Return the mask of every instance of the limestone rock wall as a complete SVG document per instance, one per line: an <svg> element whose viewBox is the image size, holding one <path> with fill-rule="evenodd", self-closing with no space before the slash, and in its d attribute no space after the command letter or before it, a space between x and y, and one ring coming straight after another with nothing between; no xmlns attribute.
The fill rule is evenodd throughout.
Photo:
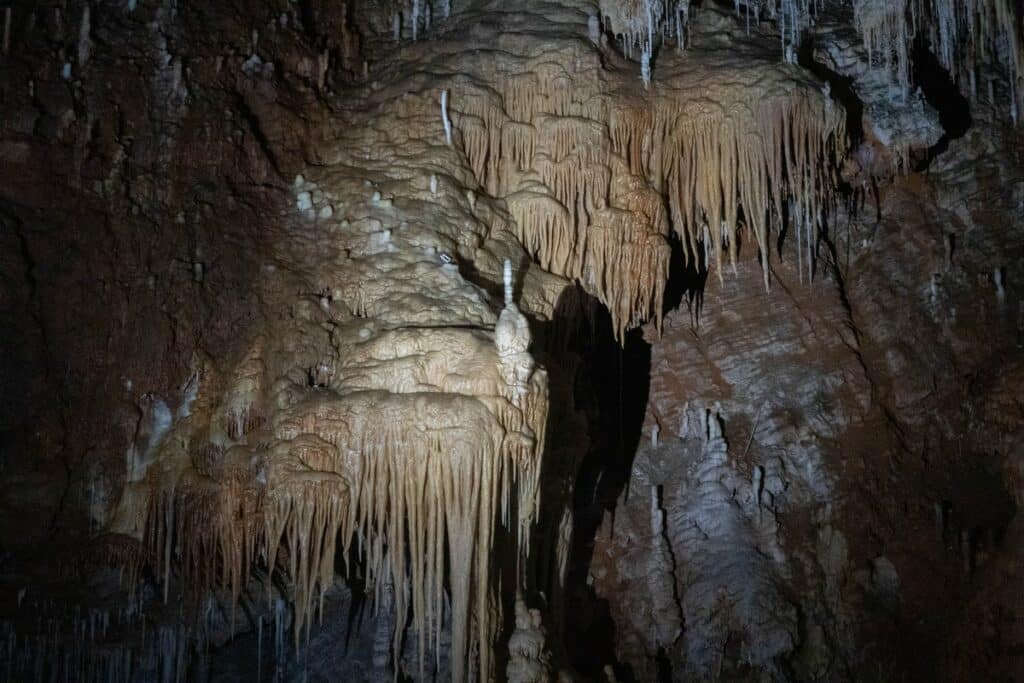
<svg viewBox="0 0 1024 683"><path fill-rule="evenodd" d="M0 670L19 677L123 680L347 678L437 680L849 680L896 672L909 678L962 680L974 666L1008 678L1019 674L1020 532L1022 490L1022 212L1020 18L1005 0L878 2L584 2L242 0L200 4L161 0L13 1L0 10L0 635Z"/></svg>

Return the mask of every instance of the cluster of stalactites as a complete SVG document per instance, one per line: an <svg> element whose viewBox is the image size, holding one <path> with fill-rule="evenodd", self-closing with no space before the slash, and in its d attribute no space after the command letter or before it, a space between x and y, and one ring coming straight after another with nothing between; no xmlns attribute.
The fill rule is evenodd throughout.
<svg viewBox="0 0 1024 683"><path fill-rule="evenodd" d="M911 48L916 37L924 35L943 66L961 82L973 100L989 92L979 93L979 67L999 64L1006 72L1009 91L1007 95L1012 119L1017 122L1024 97L1021 92L1024 75L1024 43L1021 36L1021 9L1014 10L1015 0L850 0L854 11L855 23L868 50L872 65L889 70L904 93L909 91L911 76ZM795 63L802 34L822 12L838 8L839 0L734 0L737 16L745 16L748 27L766 17L778 23L783 52L787 62Z"/></svg>
<svg viewBox="0 0 1024 683"><path fill-rule="evenodd" d="M690 16L690 0L600 0L600 10L606 27L620 42L626 57L639 59L645 74L645 84L649 77L650 61L658 44L671 39L680 49L687 45L687 33ZM774 21L778 24L784 59L790 63L796 63L798 49L804 32L811 24L814 18L824 7L826 0L734 0L735 12L745 23L748 31L765 19Z"/></svg>
<svg viewBox="0 0 1024 683"><path fill-rule="evenodd" d="M488 351L495 378L493 394L471 395L439 391L404 393L362 389L342 395L318 391L283 401L291 406L264 419L218 429L219 417L245 407L247 413L258 412L240 398L264 383L250 376L245 363L235 390L212 415L211 442L197 439L190 449L189 464L156 478L147 513L146 538L155 569L167 588L173 566L192 594L203 598L214 588L228 591L237 598L258 567L267 585L287 585L297 650L334 578L338 542L346 558L353 539L365 564L367 581L378 592L385 583L395 586L394 656L401 655L401 638L410 612L418 636L421 671L429 637L439 657L442 627L451 625L453 680L466 680L470 671L488 672L492 669L491 650L500 620L493 594L492 569L495 525L500 522L513 532L521 553L529 547L529 531L539 508L539 475L547 408L546 374L535 367L515 375L516 382L500 381L501 348ZM391 384L405 386L397 360L388 377ZM525 350L511 359L521 365ZM284 581L271 581L276 572Z"/></svg>
<svg viewBox="0 0 1024 683"><path fill-rule="evenodd" d="M163 577L166 599L172 567L178 567L191 594L202 597L214 589L228 590L236 602L254 567L259 566L266 572L268 591L276 568L283 571L291 587L296 648L303 633L308 637L315 605L333 581L337 539L346 542L351 535L351 526L343 528L349 508L350 488L344 477L334 472L314 469L304 463L312 458L311 452L328 446L303 438L256 456L248 449L240 446L228 451L211 445L194 448L191 465L177 480L154 491L148 514L147 541L157 574ZM286 566L275 566L283 557Z"/></svg>
<svg viewBox="0 0 1024 683"><path fill-rule="evenodd" d="M393 647L398 656L407 615L411 612L422 672L428 637L441 638L446 577L450 599L452 680L465 681L475 651L477 672L492 671L491 647L500 618L491 589L495 523L517 530L519 548L528 548L528 531L538 508L540 460L547 406L546 374L538 370L533 372L521 394L511 387L508 398L436 393L390 394L373 390L333 399L311 399L293 407L279 419L277 435L286 440L312 434L336 448L336 467L350 472L355 487L346 528L352 528L365 561L368 581L379 590L388 577L394 588L396 623ZM440 642L436 639L431 648L440 657Z"/></svg>
<svg viewBox="0 0 1024 683"><path fill-rule="evenodd" d="M981 66L1000 65L1006 72L1008 91L1006 95L1011 117L1017 123L1024 100L1024 40L1021 35L1021 10L1014 8L1014 0L851 0L856 25L868 50L872 65L888 70L904 93L909 92L911 77L911 49L915 38L921 35L927 38L940 63L959 80L974 101L983 95L995 102L991 80L979 84ZM658 43L668 39L684 47L691 6L688 0L601 0L600 9L605 25L621 42L625 55L641 61L645 82L649 81L650 61ZM734 0L736 15L745 21L748 29L765 19L777 22L784 60L794 64L803 35L821 13L836 8L837 0Z"/></svg>
<svg viewBox="0 0 1024 683"><path fill-rule="evenodd" d="M983 67L999 65L1005 70L1008 90L1007 97L1011 118L1015 123L1019 121L1021 108L1024 104L1024 43L1021 33L1021 11L1019 3L1014 0L914 0L911 8L914 33L924 32L941 64L959 81L969 97L976 100L983 94L995 102L991 80L984 89L978 81L983 74Z"/></svg>
<svg viewBox="0 0 1024 683"><path fill-rule="evenodd" d="M756 2L747 2L749 16L751 6L761 9L756 14L755 19L761 14L766 13L768 17L777 21L779 29L783 55L786 62L794 65L797 61L797 54L804 31L810 26L814 18L827 0L760 0ZM739 0L735 0L739 12ZM748 28L751 22L748 18Z"/></svg>
<svg viewBox="0 0 1024 683"><path fill-rule="evenodd" d="M671 228L680 236L687 262L706 270L714 262L721 278L724 255L736 264L739 231L744 228L759 247L768 287L769 228L788 217L793 225L801 270L811 267L814 247L833 203L836 161L845 139L845 116L827 95L806 86L788 87L781 93L752 96L708 85L710 98L732 105L708 109L697 103L662 97L616 106L549 99L544 86L535 83L528 100L542 109L522 114L524 120L510 120L505 110L522 110L522 85L511 79L503 100L474 93L460 101L467 158L490 193L506 199L519 239L543 268L578 281L608 307L620 339L627 329L659 316L670 256L667 234Z"/></svg>
<svg viewBox="0 0 1024 683"><path fill-rule="evenodd" d="M912 27L907 19L907 0L853 0L854 20L868 53L869 66L873 68L884 68L892 74L905 95L909 89L910 79L910 61L909 54L912 32Z"/></svg>
<svg viewBox="0 0 1024 683"><path fill-rule="evenodd" d="M830 0L734 0L735 15L743 21L748 32L764 20L775 21L778 27L783 57L787 63L796 63L799 49L804 33L812 24L814 19L825 7Z"/></svg>
<svg viewBox="0 0 1024 683"><path fill-rule="evenodd" d="M681 46L685 43L685 31L689 18L690 0L600 0L600 11L607 29L620 41L627 56L632 56L637 51L650 54L657 43L669 39Z"/></svg>
<svg viewBox="0 0 1024 683"><path fill-rule="evenodd" d="M1021 36L1019 11L1013 9L1013 0L852 0L856 25L868 50L872 65L887 69L905 94L909 91L911 83L911 49L915 38L924 37L940 62L961 84L967 95L974 101L984 94L994 104L996 100L991 79L983 89L977 81L986 74L985 69L998 65L1005 71L1008 91L1006 95L1011 118L1017 123L1024 98L1021 91L1024 74L1024 43Z"/></svg>
<svg viewBox="0 0 1024 683"><path fill-rule="evenodd" d="M576 280L608 307L618 338L623 338L626 330L659 316L672 251L666 239L670 228L662 196L629 169L623 157L613 152L604 107L597 99L585 105L573 100L573 88L560 86L562 74L548 65L549 70L508 79L501 97L485 92L463 92L457 104L462 111L459 126L468 163L489 193L504 199L514 220L512 229L530 254L545 270Z"/></svg>
<svg viewBox="0 0 1024 683"><path fill-rule="evenodd" d="M625 57L638 59L641 66L641 77L646 88L650 84L653 59L657 45L670 39L681 48L686 44L686 28L689 20L690 0L600 0L600 11L607 29L620 41Z"/></svg>
<svg viewBox="0 0 1024 683"><path fill-rule="evenodd" d="M748 32L764 19L775 21L778 26L784 60L788 63L797 63L797 54L804 31L811 25L815 16L821 11L827 0L734 0L735 14L744 21Z"/></svg>
<svg viewBox="0 0 1024 683"><path fill-rule="evenodd" d="M452 0L390 0L390 10L392 37L396 42L405 38L415 40L419 38L420 33L431 28L432 22L449 18L452 8Z"/></svg>
<svg viewBox="0 0 1024 683"><path fill-rule="evenodd" d="M188 629L177 623L144 624L136 601L129 601L128 606L96 605L85 608L79 605L69 610L65 601L46 600L32 605L37 631L21 634L11 621L0 621L0 640L4 645L0 652L0 671L5 671L5 681L102 681L106 683L131 683L143 680L164 683L176 683L186 680L193 635ZM124 636L135 633L135 638Z"/></svg>
<svg viewBox="0 0 1024 683"><path fill-rule="evenodd" d="M673 228L682 241L686 261L706 270L714 262L721 280L724 254L734 266L738 255L737 233L745 227L760 249L766 289L769 284L769 228L788 215L796 232L798 256L810 260L819 230L824 226L834 198L834 165L845 135L845 122L842 112L820 93L797 91L786 95L766 98L736 110L741 114L709 115L669 106L654 111L622 109L612 113L611 130L614 149L626 157L635 170L646 168L657 175L654 182L667 190ZM651 156L651 150L661 151L657 158ZM644 143L654 135L654 145Z"/></svg>

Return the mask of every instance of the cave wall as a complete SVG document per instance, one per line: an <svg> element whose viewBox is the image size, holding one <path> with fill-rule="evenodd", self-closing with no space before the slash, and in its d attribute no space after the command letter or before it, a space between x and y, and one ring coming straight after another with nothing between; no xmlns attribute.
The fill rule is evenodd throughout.
<svg viewBox="0 0 1024 683"><path fill-rule="evenodd" d="M1012 289L998 293L991 263L1020 264L1019 250L990 220L991 212L1014 212L1019 204L1020 176L978 194L978 177L940 159L923 175L899 179L883 191L877 207L866 205L839 227L813 281L802 279L791 262L776 266L769 296L742 284L759 276L756 261L748 261L721 288L712 283L667 319L662 336L650 328L651 384L646 420L627 490L596 536L590 570L598 596L610 601L617 626L647 644L647 652L622 644L624 658L647 679L660 656L646 632L652 623L695 625L660 645L695 677L762 666L801 678L870 676L869 667L907 671L916 679L963 676L948 661L963 656L965 611L988 611L989 632L968 638L989 657L1016 637L1012 619L980 594L988 572L1012 572L1019 561L1015 545L1020 430L1006 388L1017 374L1020 335ZM657 585L650 573L675 586L678 610L654 618L637 609L637 596ZM950 155L1001 154L973 133L953 144ZM651 495L664 516L663 528L651 539ZM706 437L705 413L721 423L722 441ZM853 624L872 623L872 628L851 639ZM940 659L919 658L919 651L942 652ZM624 578L635 566L654 568ZM1015 169L1016 162L1005 161L992 166ZM983 666L1016 666L1006 659ZM946 243L958 244L947 261ZM956 205L956 218L940 212Z"/></svg>
<svg viewBox="0 0 1024 683"><path fill-rule="evenodd" d="M899 674L913 680L963 680L976 671L1020 676L1015 596L1021 591L1024 340L1021 132L1009 118L998 67L991 92L969 93L918 40L906 98L872 67L852 14L822 15L804 44L780 51L774 18L748 25L719 3L693 3L683 53L667 37L646 80L609 21L593 35L600 8L580 1L507 10L487 1L434 14L432 29L404 3L139 2L11 3L11 42L0 62L0 344L0 559L4 564L4 634L25 632L33 604L54 632L81 629L73 605L104 611L127 630L168 591L207 616L198 628L170 620L140 671L173 670L228 680L277 667L282 676L420 677L426 658L434 675L543 680L555 670L585 680L849 680ZM289 490L288 506L316 496L292 492L293 468L309 468L349 506L331 517L340 550L325 544L316 570L275 583L274 566L308 554L288 531L280 557L258 558L262 540L239 552L206 516L190 527L181 511L219 496L236 502L242 519L275 490ZM415 479L403 452L441 459L440 452L496 455L494 509L463 514L431 561L402 525L415 506L386 491ZM474 597L459 601L450 566L477 533L485 540L465 577ZM113 633L103 672L142 653ZM517 307L502 307L502 262L509 261ZM782 130L801 140L789 155L762 142ZM29 668L48 650L27 646L9 660ZM439 424L438 451L408 445ZM308 625L310 644L284 644L284 631ZM691 175L671 163L676 149L693 150ZM776 186L756 174L776 162L786 173ZM756 155L720 151L757 137ZM423 509L451 510L454 496L444 493ZM388 476L354 461L372 451ZM314 597L325 603L323 625L312 625ZM156 552L173 537L177 565ZM707 231L700 223L712 214L729 229ZM252 393L254 413L232 413ZM214 645L214 653L193 652L194 639ZM72 596L50 583L78 585Z"/></svg>

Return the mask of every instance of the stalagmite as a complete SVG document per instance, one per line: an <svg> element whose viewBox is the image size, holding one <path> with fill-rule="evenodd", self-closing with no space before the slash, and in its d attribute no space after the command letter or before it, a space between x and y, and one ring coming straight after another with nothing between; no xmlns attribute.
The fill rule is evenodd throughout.
<svg viewBox="0 0 1024 683"><path fill-rule="evenodd" d="M533 360L528 351L530 343L529 321L519 311L513 300L511 262L506 260L504 266L504 289L505 305L495 328L495 343L500 361L501 373L511 389L513 406L520 406L529 391L529 384L534 368Z"/></svg>
<svg viewBox="0 0 1024 683"><path fill-rule="evenodd" d="M508 683L548 683L553 680L550 656L545 645L545 634L540 611L536 609L528 609L521 596L515 601L515 629L508 642L509 658L506 672Z"/></svg>

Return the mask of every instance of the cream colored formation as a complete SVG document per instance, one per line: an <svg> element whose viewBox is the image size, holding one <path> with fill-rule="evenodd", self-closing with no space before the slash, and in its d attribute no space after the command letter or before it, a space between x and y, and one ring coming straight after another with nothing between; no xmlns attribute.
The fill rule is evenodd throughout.
<svg viewBox="0 0 1024 683"><path fill-rule="evenodd" d="M530 527L537 514L540 466L547 409L547 375L531 358L529 324L512 295L524 255L510 231L507 215L490 198L472 196L473 177L439 135L433 92L402 96L397 112L391 108L400 89L365 99L379 104L379 117L412 117L411 125L341 126L348 113L340 109L329 161L295 181L277 249L264 266L261 287L267 317L261 333L224 368L211 360L198 369L202 381L190 412L174 420L125 489L111 528L111 545L120 548L130 536L142 542L134 555L147 557L168 587L177 573L196 595L221 587L235 596L255 577L271 592L274 575L292 606L295 647L300 648L337 570L335 557L357 557L373 590L392 583L397 620L392 652L400 657L406 614L411 614L419 642L420 671L429 652L439 655L442 631L450 628L453 679L487 678L500 615L492 569L500 556L513 561L528 548ZM505 262L510 286L506 302L464 279L459 269L470 262L487 282L500 283ZM518 551L498 548L494 534L502 524Z"/></svg>
<svg viewBox="0 0 1024 683"><path fill-rule="evenodd" d="M740 232L750 236L760 251L768 286L769 226L779 226L787 211L806 245L813 243L828 214L835 182L833 170L845 139L844 114L821 88L798 71L765 59L755 46L706 36L702 51L662 53L649 90L638 84L627 61L605 69L596 50L584 43L536 44L525 50L522 36L514 36L518 49L499 36L497 49L480 57L482 69L494 73L485 85L474 78L452 84L451 104L468 162L487 193L505 199L521 242L543 268L576 281L608 307L619 339L629 329L651 318L659 321L671 254L668 238L672 229L680 239L687 262L703 268L737 258Z"/></svg>

